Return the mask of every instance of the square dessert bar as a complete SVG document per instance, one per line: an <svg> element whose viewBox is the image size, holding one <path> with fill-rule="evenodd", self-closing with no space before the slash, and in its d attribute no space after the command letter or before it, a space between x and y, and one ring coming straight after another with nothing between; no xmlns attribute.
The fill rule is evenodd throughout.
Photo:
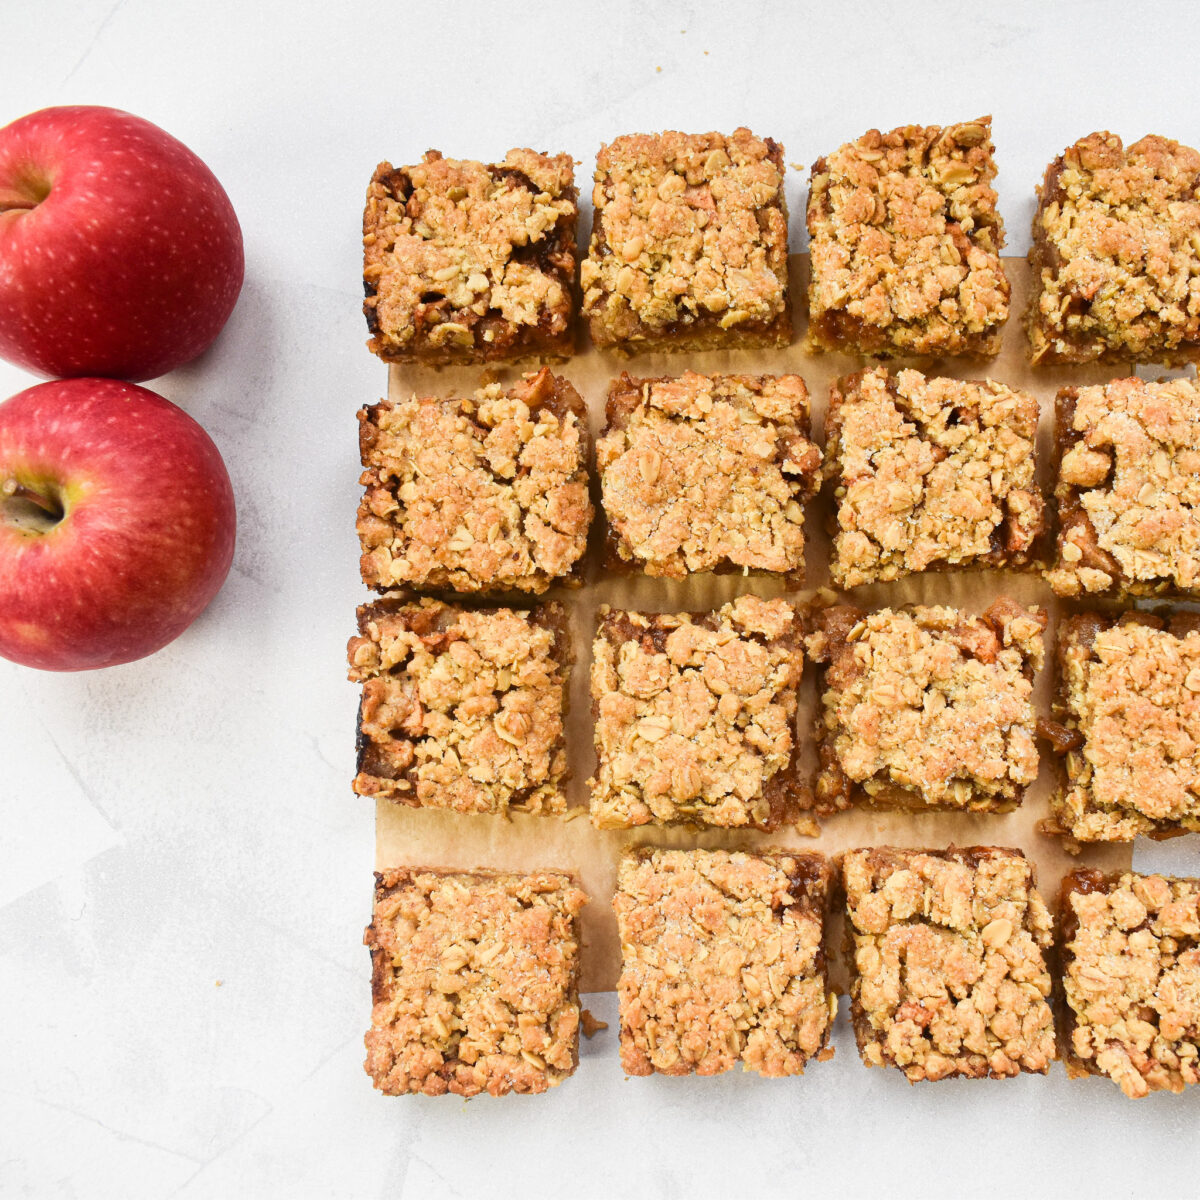
<svg viewBox="0 0 1200 1200"><path fill-rule="evenodd" d="M953 1077L1004 1078L1027 1072L1046 1074L1057 1053L1051 999L1052 983L1045 956L1053 941L1051 916L1035 887L1034 869L1019 850L984 847L916 851L882 847L848 851L841 866L847 906L847 948L851 958L851 1016L860 1055L866 1066L897 1066L912 1083Z"/></svg>
<svg viewBox="0 0 1200 1200"><path fill-rule="evenodd" d="M1034 284L1025 318L1033 363L1138 362L1180 364L1200 358L1200 152L1162 137L1148 136L1126 149L1118 136L1102 131L1080 139L1048 166L1033 222L1030 258Z"/></svg>
<svg viewBox="0 0 1200 1200"><path fill-rule="evenodd" d="M1066 617L1058 632L1058 689L1053 721L1041 721L1040 730L1061 757L1059 786L1051 801L1055 831L1085 842L1132 841L1135 836L1167 837L1200 829L1200 614L1177 614L1167 619L1139 612L1115 616L1087 613Z"/></svg>
<svg viewBox="0 0 1200 1200"><path fill-rule="evenodd" d="M603 606L593 649L591 684L598 769L590 782L592 821L599 828L626 828L650 823L773 829L793 816L805 792L797 782L795 727L798 687L802 671L801 631L794 607L782 600L766 601L748 594L712 613L655 614L619 611Z"/></svg>
<svg viewBox="0 0 1200 1200"><path fill-rule="evenodd" d="M470 610L429 599L410 602L386 598L358 609L359 635L349 641L350 680L363 683L358 732L358 767L353 789L361 795L386 797L406 805L473 813L505 814L514 810L557 813L566 810L562 787L567 775L564 727L566 684L571 659L566 611L555 602L524 612L510 609Z"/></svg>
<svg viewBox="0 0 1200 1200"><path fill-rule="evenodd" d="M533 356L560 357L572 354L574 338L577 199L571 155L552 156L514 148L499 165L445 158L431 150L419 165L397 168L382 162L370 182L363 222L365 313L371 337L368 347L385 361L428 364L475 363Z"/></svg>
<svg viewBox="0 0 1200 1200"><path fill-rule="evenodd" d="M1034 481L1034 451L1038 418L1037 398L995 382L929 378L912 369L893 374L878 366L835 382L826 419L827 476L834 481L837 511L831 568L833 584L844 589L932 569L1024 566L1029 564L1044 528L1042 496Z"/></svg>
<svg viewBox="0 0 1200 1200"><path fill-rule="evenodd" d="M631 849L621 860L614 904L624 960L619 983L621 1064L628 1075L711 1075L727 1071L740 1061L744 1069L770 1077L801 1075L809 1059L833 1056L826 1048L836 1003L828 988L824 939L832 872L823 855L655 849Z"/></svg>
<svg viewBox="0 0 1200 1200"><path fill-rule="evenodd" d="M606 407L607 425L596 447L603 505L608 522L608 567L615 569L639 567L648 574L680 579L693 572L758 570L783 574L802 584L804 565L804 503L819 489L821 452L810 437L808 392L800 376L707 376L688 371L680 377L636 379L624 374L611 385Z"/></svg>
<svg viewBox="0 0 1200 1200"><path fill-rule="evenodd" d="M993 356L999 351L1003 325L1008 317L1010 288L999 257L1005 234L991 182L996 173L989 117L945 127L903 126L883 135L876 129L813 164L807 212L812 272L809 290L808 349L869 356Z"/></svg>
<svg viewBox="0 0 1200 1200"><path fill-rule="evenodd" d="M381 591L393 587L464 592L545 591L554 581L568 579L580 566L593 511L589 497L587 412L581 397L567 381L544 368L505 393L498 383L485 386L471 400L422 397L364 407L359 414L364 497L358 509L357 529L362 547L361 570L364 583Z"/></svg>
<svg viewBox="0 0 1200 1200"><path fill-rule="evenodd" d="M1004 812L1017 807L1037 774L1036 720L1032 703L1032 676L1042 663L1046 612L1001 598L979 616L944 606L878 610L871 613L849 606L834 606L813 612L807 646L810 657L822 666L822 709L815 728L821 765L816 790L816 811L828 813L857 804L922 811L933 809Z"/></svg>
<svg viewBox="0 0 1200 1200"><path fill-rule="evenodd" d="M782 146L740 127L731 135L670 133L625 135L600 148L593 192L594 216L589 252L581 268L584 310L595 345L636 352L788 345L791 339L791 308L788 287L788 218L784 190L784 154Z"/></svg>
<svg viewBox="0 0 1200 1200"><path fill-rule="evenodd" d="M1063 879L1060 911L1063 989L1065 1005L1064 1056L1070 1076L1104 1075L1114 1080L1131 1099L1159 1090L1178 1092L1200 1080L1200 880L1128 873L1108 874L1080 868Z"/></svg>
<svg viewBox="0 0 1200 1200"><path fill-rule="evenodd" d="M1055 493L1058 512L1057 557L1046 577L1056 593L1066 596L1097 595L1120 597L1170 595L1200 598L1200 389L1194 381L1183 379L1152 383L1129 377L1103 386L1060 389L1056 404L1057 475Z"/></svg>
<svg viewBox="0 0 1200 1200"><path fill-rule="evenodd" d="M472 1095L544 1092L574 1072L578 1060L580 912L587 898L568 875L546 872L524 875L482 871L458 872L402 867L377 873L373 917L364 939L372 958L372 1026L366 1037L366 1069L378 1090L395 1096L410 1093Z"/></svg>

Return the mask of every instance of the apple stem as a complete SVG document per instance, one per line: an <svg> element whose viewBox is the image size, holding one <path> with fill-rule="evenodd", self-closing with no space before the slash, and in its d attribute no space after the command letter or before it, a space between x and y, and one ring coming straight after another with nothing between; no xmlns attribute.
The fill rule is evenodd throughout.
<svg viewBox="0 0 1200 1200"><path fill-rule="evenodd" d="M6 521L17 529L36 534L48 532L62 520L65 514L62 504L56 499L11 478L0 482L0 521Z"/></svg>

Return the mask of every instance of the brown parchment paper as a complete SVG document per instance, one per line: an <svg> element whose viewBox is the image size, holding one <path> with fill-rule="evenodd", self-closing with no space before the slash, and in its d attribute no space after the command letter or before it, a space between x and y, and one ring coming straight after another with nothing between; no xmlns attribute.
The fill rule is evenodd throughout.
<svg viewBox="0 0 1200 1200"><path fill-rule="evenodd" d="M746 592L803 601L828 582L827 496L811 504L807 522L807 587L800 592L770 578L704 575L676 581L609 574L600 565L600 538L591 538L583 588L552 590L546 598L562 599L570 612L576 662L571 679L567 741L571 773L568 817L514 815L511 819L414 809L385 800L377 801L376 868L405 864L453 868L558 869L574 872L592 900L583 913L582 991L613 990L620 970L620 948L611 904L619 853L629 843L730 849L775 846L835 854L856 846L887 844L913 847L985 844L1020 847L1036 864L1040 890L1052 904L1062 875L1079 861L1111 871L1131 866L1131 846L1086 847L1078 860L1035 828L1048 814L1054 764L1043 748L1040 774L1019 810L1003 815L853 811L825 819L816 838L788 827L773 834L726 830L696 831L648 826L628 831L594 830L587 815L587 780L595 766L589 693L591 643L599 604L651 611L706 610ZM631 360L597 351L580 330L577 355L553 369L569 378L589 405L593 438L602 428L604 400L610 380L625 369L638 376L676 375L689 367L702 372L799 373L805 378L812 400L814 434L821 435L830 382L861 367L859 360L837 355L809 356L802 350L803 320L792 345L785 349L640 356ZM853 601L866 609L908 603L949 604L979 611L1000 594L1048 609L1047 666L1037 677L1033 701L1040 715L1049 713L1054 629L1060 607L1049 587L1033 573L968 571L925 574L854 590ZM990 364L951 360L925 367L927 372L964 378L990 377L1036 394L1041 404L1038 450L1040 483L1047 485L1055 391L1063 385L1099 383L1131 372L1114 367L1032 369L1025 358L1021 318L1030 284L1026 260L1010 257L1004 264L1013 288L1011 313L1000 355ZM480 368L390 367L389 396L470 394L479 384ZM798 721L802 771L815 775L816 756L812 732L817 706L816 670L809 664L802 684ZM791 284L797 308L802 310L808 271L807 255L791 257ZM505 383L518 375L516 368L493 373ZM596 488L596 534L603 528Z"/></svg>

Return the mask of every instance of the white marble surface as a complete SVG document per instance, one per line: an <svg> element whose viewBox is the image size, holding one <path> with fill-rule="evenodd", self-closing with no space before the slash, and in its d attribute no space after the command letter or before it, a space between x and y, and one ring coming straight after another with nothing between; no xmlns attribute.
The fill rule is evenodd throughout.
<svg viewBox="0 0 1200 1200"><path fill-rule="evenodd" d="M360 594L351 516L356 499L355 409L385 388L384 370L363 348L358 225L365 182L377 160L410 161L430 145L465 156L495 156L514 144L572 151L587 172L600 141L633 129L751 127L783 140L790 161L805 163L869 127L995 114L1002 205L1013 251L1025 250L1034 186L1048 160L1076 136L1105 126L1132 138L1152 130L1200 144L1195 7L1181 3L816 4L350 4L336 0L10 1L0 35L0 123L52 103L112 103L156 121L194 147L227 186L246 231L247 287L214 351L154 385L207 426L227 458L241 521L234 572L211 610L177 643L147 661L95 674L54 677L0 663L0 1197L555 1197L897 1196L1195 1194L1200 1094L1128 1105L1102 1080L1068 1084L1064 1073L1002 1084L952 1083L913 1089L892 1074L861 1069L843 1025L837 1058L798 1081L622 1079L612 1029L585 1045L578 1075L547 1098L388 1100L375 1095L361 1069L369 964L359 941L368 911L373 840L372 807L349 794L355 690L343 682L343 647ZM1139 864L1200 873L1200 839L1138 849ZM0 363L0 397L33 381ZM791 172L790 202L801 213L804 175ZM612 996L592 1007L613 1022Z"/></svg>

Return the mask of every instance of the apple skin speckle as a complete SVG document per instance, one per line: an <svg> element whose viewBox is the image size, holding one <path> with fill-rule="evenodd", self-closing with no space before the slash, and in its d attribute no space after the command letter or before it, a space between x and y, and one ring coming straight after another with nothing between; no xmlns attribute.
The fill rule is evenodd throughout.
<svg viewBox="0 0 1200 1200"><path fill-rule="evenodd" d="M233 310L245 276L241 229L228 196L207 166L186 146L150 122L109 107L73 106L42 109L0 129L0 356L37 373L53 376L97 375L136 381L156 377L198 356L213 342Z"/></svg>
<svg viewBox="0 0 1200 1200"><path fill-rule="evenodd" d="M79 378L38 384L0 403L0 489L10 480L58 501L63 518L40 533L9 521L0 502L0 655L25 666L60 671L100 668L144 657L175 639L195 620L220 589L231 567L236 535L236 512L232 484L216 446L195 420L152 390L109 379Z"/></svg>

